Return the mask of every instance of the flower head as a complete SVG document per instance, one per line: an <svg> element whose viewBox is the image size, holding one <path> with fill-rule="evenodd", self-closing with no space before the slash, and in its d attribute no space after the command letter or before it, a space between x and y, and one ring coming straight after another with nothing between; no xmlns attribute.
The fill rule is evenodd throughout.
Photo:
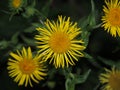
<svg viewBox="0 0 120 90"><path fill-rule="evenodd" d="M99 78L101 83L104 84L106 84L101 88L104 90L120 90L120 70L114 68L116 67L113 67L112 69L112 70L105 69L106 73L104 73L100 74L100 77Z"/></svg>
<svg viewBox="0 0 120 90"><path fill-rule="evenodd" d="M69 16L66 21L66 17L62 18L62 16L58 16L58 20L56 22L54 21L50 21L47 19L48 20L44 23L45 25L45 27L41 27L37 28L37 29L39 33L39 35L36 35L35 38L37 40L38 46L37 46L40 50L39 49L39 53L44 54L45 54L46 57L45 60L49 60L50 63L53 63L56 68L60 67L64 68L66 65L68 68L69 63L71 65L75 65L74 60L78 61L78 58L76 57L82 57L84 56L83 53L80 52L86 48L82 45L83 41L79 39L77 39L77 36L81 34L80 28L77 28L77 23L74 23L70 22L70 18Z"/></svg>
<svg viewBox="0 0 120 90"><path fill-rule="evenodd" d="M9 5L11 10L13 10L17 11L21 10L25 2L25 0L9 0Z"/></svg>
<svg viewBox="0 0 120 90"><path fill-rule="evenodd" d="M106 6L103 7L103 10L105 14L102 18L103 23L102 27L106 28L104 29L107 30L107 32L109 32L112 36L116 37L117 35L120 36L120 1L118 0L105 0Z"/></svg>
<svg viewBox="0 0 120 90"><path fill-rule="evenodd" d="M31 80L32 80L37 83L39 83L39 80L43 80L44 78L42 77L47 75L46 74L44 71L46 71L45 66L44 66L40 55L37 55L33 57L31 50L31 49L29 46L28 49L25 49L23 46L23 50L22 48L21 52L17 50L17 54L16 54L12 52L9 54L13 57L11 58L10 58L8 62L8 66L7 68L9 71L9 76L16 79L13 80L16 82L18 82L18 85L23 85L23 83L26 87L29 83L31 87L33 86Z"/></svg>

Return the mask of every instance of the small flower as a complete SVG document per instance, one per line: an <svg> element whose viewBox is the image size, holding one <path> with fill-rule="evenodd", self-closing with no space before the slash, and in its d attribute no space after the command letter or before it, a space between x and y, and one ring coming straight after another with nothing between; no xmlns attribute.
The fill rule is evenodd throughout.
<svg viewBox="0 0 120 90"><path fill-rule="evenodd" d="M17 11L22 10L22 8L25 2L25 0L9 0L9 5L11 10Z"/></svg>
<svg viewBox="0 0 120 90"><path fill-rule="evenodd" d="M105 14L102 18L103 23L102 27L106 28L104 29L106 30L108 30L106 31L112 35L112 36L116 37L117 35L120 36L120 1L118 0L105 0L106 6L103 6L103 10Z"/></svg>
<svg viewBox="0 0 120 90"><path fill-rule="evenodd" d="M80 28L77 28L77 23L70 22L70 18L69 16L66 21L66 17L62 18L62 16L58 16L58 18L57 22L53 21L52 22L47 19L48 20L44 23L45 25L45 27L41 27L37 28L37 29L39 33L39 35L36 35L35 38L37 40L38 46L36 46L40 49L39 52L41 54L45 54L46 58L45 57L45 61L48 60L49 60L50 63L53 63L56 68L60 67L64 68L66 65L68 68L69 63L71 65L75 65L74 60L78 61L78 58L76 57L82 57L84 56L83 53L80 52L85 49L85 46L81 45L83 42L82 40L78 39L77 38L78 34L79 36L81 32Z"/></svg>
<svg viewBox="0 0 120 90"><path fill-rule="evenodd" d="M109 70L105 68L106 73L104 73L100 74L100 77L99 78L101 83L105 85L101 88L104 90L120 90L120 70L114 68L116 67L113 67L112 69L113 70Z"/></svg>
<svg viewBox="0 0 120 90"><path fill-rule="evenodd" d="M31 80L37 83L39 83L39 81L44 79L43 76L46 76L45 70L46 71L45 67L42 62L41 60L41 56L37 54L37 55L33 57L31 50L31 49L29 46L28 49L25 49L23 46L23 50L22 48L21 52L17 50L17 54L16 54L12 52L9 54L14 58L10 58L8 62L8 66L7 68L9 71L9 76L16 79L13 80L16 82L18 82L18 85L25 85L26 88L28 85L29 83L31 87L33 86Z"/></svg>

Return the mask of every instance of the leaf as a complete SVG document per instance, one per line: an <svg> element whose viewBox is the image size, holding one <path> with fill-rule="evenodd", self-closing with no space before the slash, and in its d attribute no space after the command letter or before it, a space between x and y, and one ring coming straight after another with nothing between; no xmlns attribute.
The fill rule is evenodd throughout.
<svg viewBox="0 0 120 90"><path fill-rule="evenodd" d="M35 28L42 27L43 27L43 22L41 20L41 23L32 23L32 24Z"/></svg>
<svg viewBox="0 0 120 90"><path fill-rule="evenodd" d="M19 32L17 32L12 36L11 41L13 44L17 44L18 40Z"/></svg>
<svg viewBox="0 0 120 90"><path fill-rule="evenodd" d="M66 90L74 90L75 89L75 85L78 84L84 83L87 79L91 71L92 70L88 70L85 74L81 75L70 73L67 75L67 78L65 84Z"/></svg>
<svg viewBox="0 0 120 90"><path fill-rule="evenodd" d="M90 32L86 31L85 31L81 33L81 37L84 42L84 45L86 48L89 42L89 40Z"/></svg>
<svg viewBox="0 0 120 90"><path fill-rule="evenodd" d="M78 20L78 26L82 28L82 30L88 26L88 17L86 16Z"/></svg>
<svg viewBox="0 0 120 90"><path fill-rule="evenodd" d="M35 45L35 40L24 36L25 35L21 35L22 40L26 43L31 46L35 46L36 44Z"/></svg>
<svg viewBox="0 0 120 90"><path fill-rule="evenodd" d="M36 27L32 26L27 28L23 31L26 33L33 33L35 30L35 28Z"/></svg>
<svg viewBox="0 0 120 90"><path fill-rule="evenodd" d="M96 24L96 15L95 17L96 13L95 6L93 0L91 0L91 12L89 16L88 17L89 25L91 26L95 26Z"/></svg>
<svg viewBox="0 0 120 90"><path fill-rule="evenodd" d="M91 0L91 11L89 15L82 18L78 21L78 25L84 30L87 31L85 30L90 31L92 29L93 29L94 26L96 26L96 11L95 6L93 0Z"/></svg>
<svg viewBox="0 0 120 90"><path fill-rule="evenodd" d="M90 63L97 68L101 68L101 66L94 57L89 54L85 52L84 53L84 57L87 58Z"/></svg>
<svg viewBox="0 0 120 90"><path fill-rule="evenodd" d="M26 6L25 11L25 13L21 14L24 16L22 17L29 18L35 14L36 10L35 8L36 2L37 1L33 0L31 4L32 5Z"/></svg>
<svg viewBox="0 0 120 90"><path fill-rule="evenodd" d="M1 40L3 41L0 41L0 49L5 49L9 46L9 42L5 40Z"/></svg>
<svg viewBox="0 0 120 90"><path fill-rule="evenodd" d="M77 84L84 83L87 79L91 71L92 70L88 70L85 74L81 75L75 75L75 82L74 80L75 84Z"/></svg>
<svg viewBox="0 0 120 90"><path fill-rule="evenodd" d="M120 61L116 61L118 62L112 60L106 59L102 57L99 56L97 57L98 59L99 60L103 63L112 67L113 66L115 66L120 69Z"/></svg>

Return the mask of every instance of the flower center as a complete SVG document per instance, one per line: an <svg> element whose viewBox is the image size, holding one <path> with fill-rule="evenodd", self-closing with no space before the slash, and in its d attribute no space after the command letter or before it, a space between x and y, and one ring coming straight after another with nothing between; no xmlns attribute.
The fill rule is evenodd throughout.
<svg viewBox="0 0 120 90"><path fill-rule="evenodd" d="M29 74L33 72L35 70L36 66L34 61L30 60L25 60L21 61L19 65L20 69L22 72L22 73Z"/></svg>
<svg viewBox="0 0 120 90"><path fill-rule="evenodd" d="M111 9L108 15L109 20L111 25L116 26L120 26L120 8L115 8Z"/></svg>
<svg viewBox="0 0 120 90"><path fill-rule="evenodd" d="M16 9L17 8L21 5L21 0L15 0L13 1L13 5Z"/></svg>
<svg viewBox="0 0 120 90"><path fill-rule="evenodd" d="M115 73L111 74L111 75L109 79L109 83L112 89L113 90L120 90L120 73Z"/></svg>
<svg viewBox="0 0 120 90"><path fill-rule="evenodd" d="M51 48L52 48L54 52L59 53L63 53L67 51L70 47L70 40L68 36L68 34L61 32L57 32L53 33L53 34L50 39L49 43Z"/></svg>

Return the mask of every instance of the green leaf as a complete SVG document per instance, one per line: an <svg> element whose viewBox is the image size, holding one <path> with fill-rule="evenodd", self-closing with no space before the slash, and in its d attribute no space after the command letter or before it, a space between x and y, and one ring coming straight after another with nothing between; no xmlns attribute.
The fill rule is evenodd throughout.
<svg viewBox="0 0 120 90"><path fill-rule="evenodd" d="M94 66L98 68L101 68L100 64L98 63L94 57L89 54L85 52L84 53L84 57L87 58L90 63Z"/></svg>
<svg viewBox="0 0 120 90"><path fill-rule="evenodd" d="M36 0L32 1L31 5L27 6L25 9L25 13L21 14L24 16L22 17L28 18L34 15L36 11L35 7L36 3L35 1Z"/></svg>
<svg viewBox="0 0 120 90"><path fill-rule="evenodd" d="M85 74L81 75L75 75L75 80L74 78L75 82L74 80L75 84L77 84L84 83L87 79L91 71L92 70L88 70Z"/></svg>
<svg viewBox="0 0 120 90"><path fill-rule="evenodd" d="M67 75L65 84L66 90L75 90L75 85L78 84L84 83L87 79L91 71L92 70L88 70L85 74L81 75L70 73Z"/></svg>
<svg viewBox="0 0 120 90"><path fill-rule="evenodd" d="M9 42L5 40L1 40L3 41L0 41L0 49L5 49L9 46Z"/></svg>
<svg viewBox="0 0 120 90"><path fill-rule="evenodd" d="M96 14L95 5L93 1L94 0L91 0L91 12L89 16L88 17L89 25L91 26L95 26L96 24L96 15L95 17Z"/></svg>
<svg viewBox="0 0 120 90"><path fill-rule="evenodd" d="M25 13L21 14L24 16L22 17L29 18L35 14L36 10L34 7L30 6L29 6L25 8Z"/></svg>
<svg viewBox="0 0 120 90"><path fill-rule="evenodd" d="M43 22L41 20L41 23L32 23L32 24L35 28L42 27L43 27Z"/></svg>
<svg viewBox="0 0 120 90"><path fill-rule="evenodd" d="M90 31L92 29L94 29L92 28L96 26L96 13L95 6L93 0L91 0L91 11L89 15L82 18L78 21L78 25L84 30L87 31L85 30Z"/></svg>
<svg viewBox="0 0 120 90"><path fill-rule="evenodd" d="M11 41L11 43L16 44L17 44L18 40L19 32L17 32L12 36Z"/></svg>
<svg viewBox="0 0 120 90"><path fill-rule="evenodd" d="M89 40L90 32L86 31L84 31L81 33L81 37L84 42L84 45L86 48L89 42Z"/></svg>
<svg viewBox="0 0 120 90"><path fill-rule="evenodd" d="M120 69L120 61L115 61L103 58L103 57L98 56L97 59L98 57L98 61L99 60L103 63L112 67L113 66L115 66Z"/></svg>
<svg viewBox="0 0 120 90"><path fill-rule="evenodd" d="M23 31L26 33L31 33L35 31L35 27L33 26L27 28Z"/></svg>
<svg viewBox="0 0 120 90"><path fill-rule="evenodd" d="M35 46L36 44L35 45L35 40L27 37L23 35L21 35L22 40L26 43L31 46Z"/></svg>
<svg viewBox="0 0 120 90"><path fill-rule="evenodd" d="M83 29L87 27L88 25L88 17L86 16L78 20L78 26L82 28Z"/></svg>

